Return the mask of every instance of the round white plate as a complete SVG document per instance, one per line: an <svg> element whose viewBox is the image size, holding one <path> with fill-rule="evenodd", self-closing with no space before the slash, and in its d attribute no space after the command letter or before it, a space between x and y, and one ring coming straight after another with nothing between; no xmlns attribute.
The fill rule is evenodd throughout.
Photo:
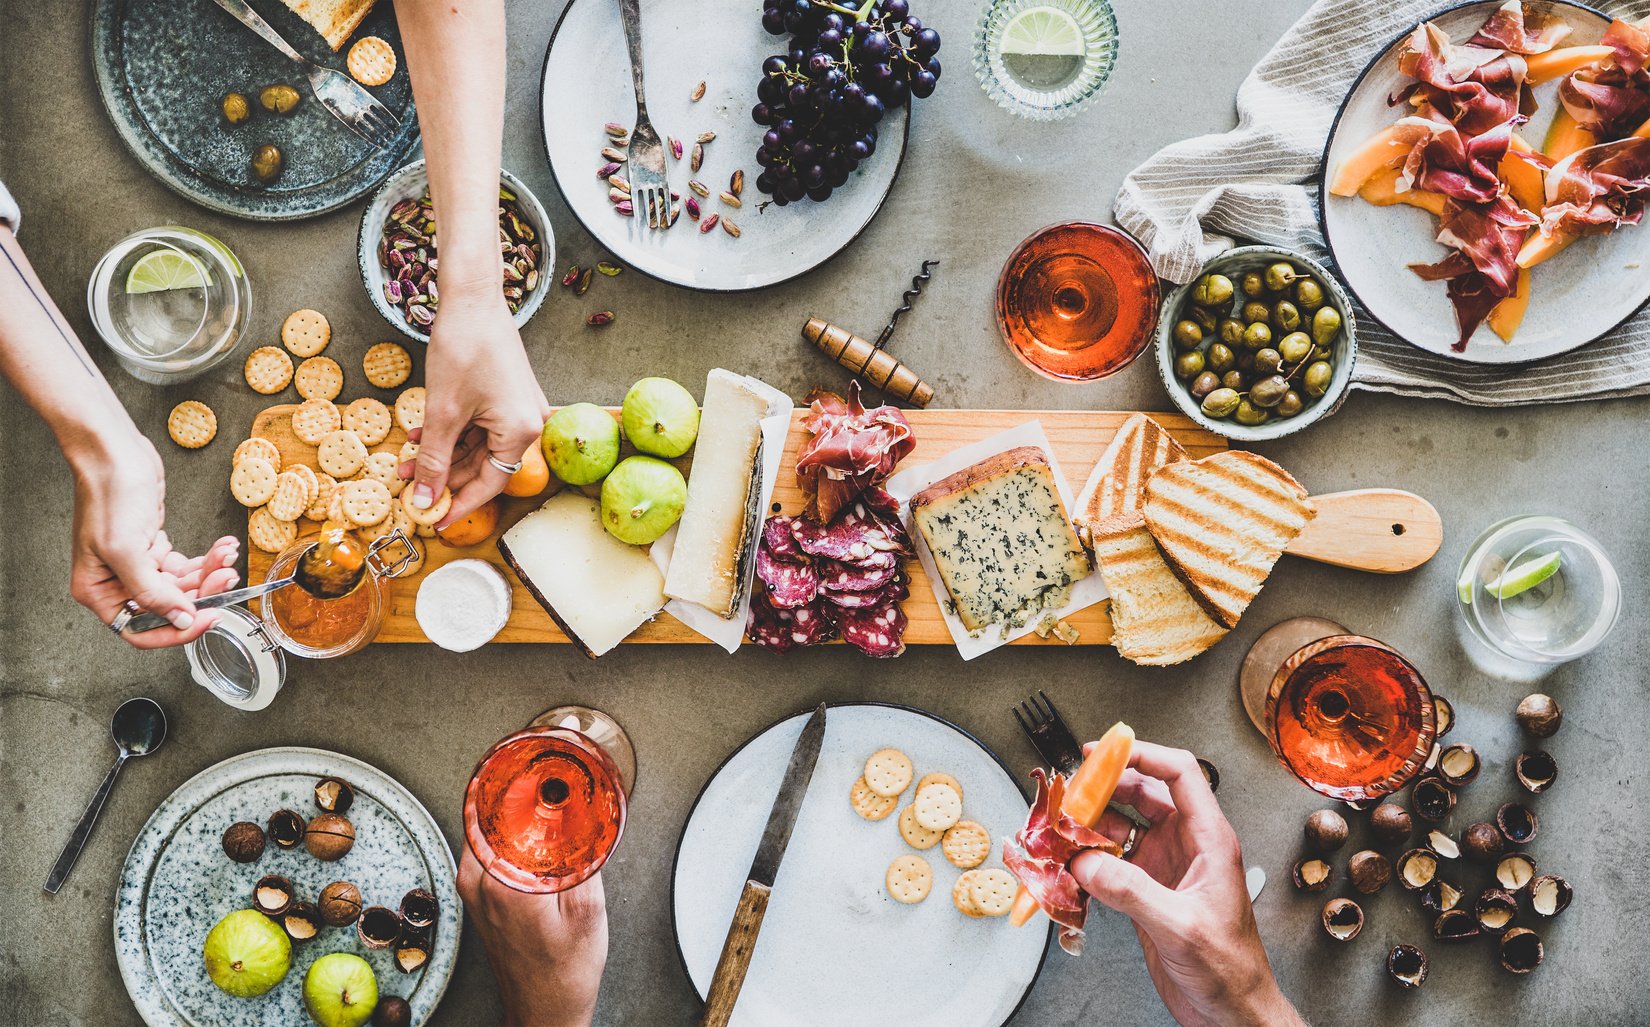
<svg viewBox="0 0 1650 1027"><path fill-rule="evenodd" d="M609 184L594 175L606 161L598 153L607 143L605 123L634 124L635 106L625 39L617 4L607 0L576 0L566 7L549 44L542 79L541 116L548 162L565 202L587 231L620 260L643 273L674 284L705 291L746 291L782 282L812 270L850 244L877 213L892 186L906 144L908 105L891 112L879 123L876 152L827 201L757 207L768 198L757 189L755 154L765 130L749 117L764 58L785 51L789 37L769 35L760 24L760 7L754 3L726 6L695 0L641 0L648 112L662 139L672 135L684 143L683 160L666 159L670 187L686 199L691 177L709 186L710 198L698 200L706 214L730 215L743 234L735 239L718 227L705 234L684 213L670 231L650 231L641 219L618 215L608 198ZM742 207L735 210L717 199L737 168L746 172ZM691 174L687 157L696 137L714 131L700 173ZM689 98L697 82L706 82L706 95L696 103Z"/></svg>
<svg viewBox="0 0 1650 1027"><path fill-rule="evenodd" d="M308 1024L301 997L304 974L317 957L337 950L362 954L374 967L381 996L402 995L412 1005L414 1025L425 1023L442 997L457 960L463 918L452 854L431 815L405 788L379 770L352 757L316 749L283 746L235 756L197 774L163 801L137 836L123 868L114 917L115 948L121 973L138 1013L150 1027L216 1027L229 1023ZM430 961L418 973L401 974L389 950L367 951L353 928L324 928L315 940L294 945L292 969L275 988L258 998L238 999L219 991L206 974L201 949L206 935L223 915L249 906L251 888L260 877L273 872L292 879L301 898L310 902L331 880L348 880L360 887L365 904L397 907L406 891L421 886L434 892L441 907ZM303 847L284 851L271 843L257 863L236 865L222 853L222 831L240 819L262 824L279 808L291 808L307 818L316 813L311 789L319 776L338 776L353 785L357 798L347 814L357 830L357 842L345 858L328 864L311 857Z"/></svg>
<svg viewBox="0 0 1650 1027"><path fill-rule="evenodd" d="M898 834L898 810L882 821L865 821L850 808L847 795L869 755L884 747L898 747L913 760L916 779L931 771L950 773L964 787L964 818L976 820L993 833L993 853L984 866L1000 866L1000 839L1023 826L1029 804L1006 767L980 743L951 723L913 709L875 704L830 706L822 750L785 854L750 966L731 1021L735 1027L840 1024L862 1027L997 1027L1011 1016L1029 991L1041 967L1050 933L1043 922L1016 930L1005 918L970 919L954 908L950 892L961 871L947 862L938 846L921 853L933 869L933 891L918 905L901 905L884 893L885 870L896 857L914 852ZM683 830L673 874L672 899L677 945L689 977L701 996L706 994L749 868L791 753L808 715L804 712L774 725L738 748L706 784ZM899 808L911 803L913 791L908 787Z"/></svg>
<svg viewBox="0 0 1650 1027"><path fill-rule="evenodd" d="M1357 197L1332 197L1319 185L1324 235L1340 272L1352 292L1381 324L1421 349L1469 362L1516 364L1570 351L1603 335L1637 311L1650 295L1650 225L1627 226L1607 235L1582 240L1532 270L1532 298L1521 327L1509 345L1482 325L1461 354L1450 350L1460 335L1443 282L1425 282L1407 266L1440 260L1450 251L1435 241L1436 219L1426 212L1406 206L1376 207ZM1378 55L1353 86L1331 130L1323 168L1335 169L1345 156L1396 120L1398 113L1387 100L1413 81L1398 71L1397 57L1407 31ZM1596 44L1609 24L1608 18L1578 4L1532 0L1534 7L1555 10L1573 27L1563 46ZM1456 43L1468 39L1503 0L1481 0L1451 9L1433 19ZM1559 103L1555 81L1534 90L1540 108L1518 133L1539 148Z"/></svg>

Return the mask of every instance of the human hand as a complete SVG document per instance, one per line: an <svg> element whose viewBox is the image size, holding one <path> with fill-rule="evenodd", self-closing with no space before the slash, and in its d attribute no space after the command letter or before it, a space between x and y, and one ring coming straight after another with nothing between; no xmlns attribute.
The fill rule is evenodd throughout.
<svg viewBox="0 0 1650 1027"><path fill-rule="evenodd" d="M458 889L485 949L500 990L506 1027L588 1027L592 1020L608 947L604 886L600 872L566 892L538 895L516 891L484 871L466 844L458 876Z"/></svg>
<svg viewBox="0 0 1650 1027"><path fill-rule="evenodd" d="M217 611L197 611L192 600L224 591L237 584L238 539L230 535L217 540L203 556L190 558L173 550L164 529L164 470L152 445L137 432L103 439L96 447L70 456L76 482L70 594L107 624L113 620L127 600L167 617L174 626L121 637L137 649L152 649L184 644L200 636L218 619Z"/></svg>
<svg viewBox="0 0 1650 1027"><path fill-rule="evenodd" d="M1132 807L1150 823L1127 860L1097 851L1083 852L1072 863L1072 872L1086 892L1133 921L1154 986L1171 1013L1181 1025L1305 1025L1277 985L1263 946L1247 892L1239 842L1193 756L1185 751L1137 741L1113 800ZM1103 817L1100 829L1120 843L1129 833L1130 821L1113 811Z"/></svg>
<svg viewBox="0 0 1650 1027"><path fill-rule="evenodd" d="M510 476L487 461L490 454L505 464L514 464L539 436L550 409L528 361L519 334L494 280L487 295L477 295L478 290L444 290L428 348L426 410L413 477L412 504L421 508L429 506L446 486L453 491L453 502L439 528L465 516L501 491Z"/></svg>

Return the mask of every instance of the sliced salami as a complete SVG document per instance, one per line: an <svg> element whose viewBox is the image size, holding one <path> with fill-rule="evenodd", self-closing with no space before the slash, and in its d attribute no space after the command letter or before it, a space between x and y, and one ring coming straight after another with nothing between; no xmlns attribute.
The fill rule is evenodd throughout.
<svg viewBox="0 0 1650 1027"><path fill-rule="evenodd" d="M766 587L773 606L784 609L793 609L805 606L817 596L820 584L818 571L814 564L789 562L776 559L764 543L756 553L756 573Z"/></svg>
<svg viewBox="0 0 1650 1027"><path fill-rule="evenodd" d="M878 552L865 538L865 523L863 519L855 519L851 510L841 518L824 527L802 519L795 519L791 526L792 534L799 547L810 556L842 561L855 562L873 557Z"/></svg>
<svg viewBox="0 0 1650 1027"><path fill-rule="evenodd" d="M795 563L808 563L809 557L798 546L792 534L792 526L795 518L775 516L768 518L764 525L762 545L775 559Z"/></svg>
<svg viewBox="0 0 1650 1027"><path fill-rule="evenodd" d="M816 602L808 606L788 611L780 611L791 614L790 630L792 639L798 647L829 642L837 636L838 627L828 615L823 603Z"/></svg>
<svg viewBox="0 0 1650 1027"><path fill-rule="evenodd" d="M908 622L906 616L896 603L883 606L860 609L840 609L837 614L837 625L845 641L869 656L880 658L896 657L904 651L903 634Z"/></svg>
<svg viewBox="0 0 1650 1027"><path fill-rule="evenodd" d="M819 589L832 592L876 592L888 585L899 573L897 558L882 565L868 567L843 563L839 561L821 560L816 564L818 571L816 581Z"/></svg>
<svg viewBox="0 0 1650 1027"><path fill-rule="evenodd" d="M825 614L822 605L817 603L794 609L783 609L774 606L765 591L758 591L752 598L750 615L747 632L754 643L770 651L782 653L798 647L826 642L835 637L836 627Z"/></svg>

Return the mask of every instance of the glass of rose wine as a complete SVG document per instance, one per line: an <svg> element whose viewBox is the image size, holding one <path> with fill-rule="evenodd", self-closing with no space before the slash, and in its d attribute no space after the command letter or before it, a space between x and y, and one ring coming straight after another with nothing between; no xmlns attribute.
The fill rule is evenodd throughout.
<svg viewBox="0 0 1650 1027"><path fill-rule="evenodd" d="M479 761L465 794L464 818L467 841L482 868L507 885L525 893L553 893L573 888L599 871L620 841L625 825L629 791L635 780L634 750L622 729L610 716L586 707L558 707L495 744Z"/></svg>

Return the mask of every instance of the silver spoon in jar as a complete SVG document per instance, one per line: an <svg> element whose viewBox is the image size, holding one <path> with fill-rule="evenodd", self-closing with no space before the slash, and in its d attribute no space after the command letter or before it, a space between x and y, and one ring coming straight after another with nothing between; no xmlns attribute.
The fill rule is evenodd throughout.
<svg viewBox="0 0 1650 1027"><path fill-rule="evenodd" d="M306 592L319 599L334 599L350 594L366 574L366 559L339 559L340 555L350 555L349 550L360 545L346 532L333 546L325 550L319 543L313 544L299 557L292 574L285 577L195 600L194 604L197 610L238 605L263 596L294 583ZM170 626L170 621L158 613L141 613L127 623L126 632L133 634Z"/></svg>
<svg viewBox="0 0 1650 1027"><path fill-rule="evenodd" d="M119 756L92 799L51 871L44 887L47 893L57 894L79 857L125 762L129 757L148 755L160 746L167 735L167 722L162 708L152 699L140 697L128 700L117 709L111 724L111 734L119 749Z"/></svg>

